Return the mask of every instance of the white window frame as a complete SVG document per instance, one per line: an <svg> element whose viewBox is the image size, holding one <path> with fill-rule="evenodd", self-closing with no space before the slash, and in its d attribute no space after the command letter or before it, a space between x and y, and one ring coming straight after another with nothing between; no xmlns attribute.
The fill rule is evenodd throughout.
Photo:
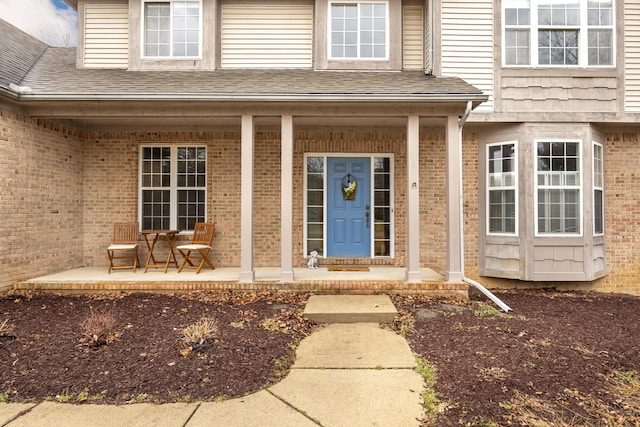
<svg viewBox="0 0 640 427"><path fill-rule="evenodd" d="M159 59L164 60L168 59L175 60L185 60L202 59L203 29L203 13L202 0L143 0L141 3L141 43L140 42L141 56L144 59ZM173 55L174 43L174 23L173 4L177 3L197 3L199 12L198 21L198 51L197 55L191 56L186 55L182 56ZM150 3L165 3L169 4L170 10L170 25L169 34L170 38L169 43L170 55L166 56L154 56L146 55L146 5Z"/></svg>
<svg viewBox="0 0 640 427"><path fill-rule="evenodd" d="M144 229L144 201L143 194L145 190L168 190L170 194L169 199L169 214L170 220L169 229L191 232L193 229L180 229L178 226L178 204L179 206L178 193L179 190L189 190L204 191L204 220L206 223L207 217L208 183L209 181L208 154L208 149L205 144L191 143L168 144L164 143L156 144L141 144L139 150L139 222ZM143 186L143 179L144 157L143 153L145 148L170 148L170 184L168 187L156 186ZM196 148L205 150L205 171L204 176L205 182L203 186L178 186L178 148Z"/></svg>
<svg viewBox="0 0 640 427"><path fill-rule="evenodd" d="M506 141L502 142L499 142L487 144L486 149L486 223L486 234L494 236L518 236L519 232L519 205L518 200L519 196L518 191L518 171L519 167L518 160L518 146L517 141ZM512 190L514 193L514 201L515 205L514 210L514 232L496 232L490 230L491 215L490 212L490 195L492 191L506 191ZM489 164L491 160L489 156L491 146L492 147L501 146L501 147L507 145L514 145L514 176L512 185L506 185L492 187L491 184Z"/></svg>
<svg viewBox="0 0 640 427"><path fill-rule="evenodd" d="M556 0L510 0L512 5L520 4L524 5L529 4L529 16L530 20L528 25L506 25L506 11L509 1L502 1L502 67L553 68L614 68L616 64L616 15L615 0L612 0L611 19L611 24L594 26L588 24L588 0L576 0L579 5L579 25L552 25L542 26L538 24L538 8L539 4L560 3ZM540 64L538 54L538 30L556 30L563 31L572 29L578 30L578 59L577 64ZM506 43L506 34L508 30L524 30L529 32L529 64L507 64ZM589 65L589 30L611 30L611 64ZM568 3L569 0L561 3Z"/></svg>
<svg viewBox="0 0 640 427"><path fill-rule="evenodd" d="M592 181L593 183L593 230L594 236L603 236L605 233L605 211L604 188L605 181L604 180L604 145L598 141L593 141ZM602 199L601 213L602 223L602 231L598 232L596 228L596 207L595 203L596 199L595 196L596 192L600 192ZM600 150L600 157L596 156L596 149Z"/></svg>
<svg viewBox="0 0 640 427"><path fill-rule="evenodd" d="M390 36L389 15L389 2L377 0L367 1L350 1L335 1L329 2L327 20L328 24L327 37L327 51L329 60L346 61L388 61L390 48L389 45ZM360 8L362 4L381 4L385 5L385 53L384 57L361 57L361 51L362 44L361 39L362 31L360 27ZM357 6L357 56L342 57L338 56L333 56L332 51L333 29L332 10L333 6L341 6L339 5L352 6Z"/></svg>
<svg viewBox="0 0 640 427"><path fill-rule="evenodd" d="M370 157L371 165L370 177L371 181L370 191L371 203L371 222L374 226L370 226L370 251L371 259L395 259L395 253L395 178L394 166L395 162L393 153L351 153L347 154L340 154L339 157ZM390 219L389 223L390 243L390 255L386 256L375 256L375 249L375 175L374 158L389 158L390 164L390 169L389 173L390 181ZM314 153L310 152L304 154L303 181L303 251L303 257L306 258L310 250L308 247L308 180L308 157L318 157L323 159L323 211L322 215L323 221L323 240L322 257L325 258L327 251L327 208L328 204L327 161L328 157L336 157L337 153Z"/></svg>
<svg viewBox="0 0 640 427"><path fill-rule="evenodd" d="M583 160L583 150L582 152L583 143L581 139L559 139L546 138L534 140L534 148L533 152L534 160L534 178L533 182L534 188L534 211L535 237L559 237L561 238L582 237L584 232L583 220L584 202L583 181L584 177ZM538 142L551 143L578 143L577 151L579 155L578 164L579 182L575 185L539 185L538 180ZM539 226L538 191L541 189L556 189L569 190L574 189L578 191L578 200L580 205L577 211L577 225L579 229L577 233L569 232L540 232Z"/></svg>

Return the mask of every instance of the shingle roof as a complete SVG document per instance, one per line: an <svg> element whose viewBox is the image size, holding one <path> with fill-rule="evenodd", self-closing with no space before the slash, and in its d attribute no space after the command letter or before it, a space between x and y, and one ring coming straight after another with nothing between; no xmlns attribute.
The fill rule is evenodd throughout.
<svg viewBox="0 0 640 427"><path fill-rule="evenodd" d="M156 99L171 98L175 96L190 97L228 97L241 98L264 97L354 97L389 98L398 97L437 98L483 98L482 92L459 78L430 77L421 72L363 72L296 70L260 70L168 71L131 71L116 69L78 69L75 65L76 58L75 49L63 48L49 48L24 80L24 84L32 88L35 96L63 95L81 99L89 97L114 97L131 98L152 97Z"/></svg>
<svg viewBox="0 0 640 427"><path fill-rule="evenodd" d="M46 44L23 32L5 21L0 20L0 87L7 88L11 82L19 86L25 76L41 56L48 48Z"/></svg>
<svg viewBox="0 0 640 427"><path fill-rule="evenodd" d="M420 71L411 72L321 71L294 69L271 69L192 71L129 71L121 69L76 69L76 48L51 48L0 19L0 86L6 88L12 83L30 87L33 93L22 96L24 100L50 99L69 100L110 99L119 100L136 99L173 100L206 99L243 100L276 99L296 100L329 99L340 101L347 100L368 100L467 101L481 102L487 99L481 91L457 77L431 77Z"/></svg>

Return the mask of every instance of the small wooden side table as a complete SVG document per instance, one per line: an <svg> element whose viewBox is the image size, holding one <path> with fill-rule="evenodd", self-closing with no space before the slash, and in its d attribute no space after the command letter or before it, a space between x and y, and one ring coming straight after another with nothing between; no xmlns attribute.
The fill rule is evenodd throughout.
<svg viewBox="0 0 640 427"><path fill-rule="evenodd" d="M175 244L175 237L179 232L179 230L144 230L140 233L143 235L149 252L148 255L144 272L146 273L149 268L160 268L164 267L164 272L166 273L171 262L174 263L177 269L178 265L174 250ZM168 246L168 254L166 262L162 263L157 261L153 253L156 244L160 236L163 236ZM152 237L150 242L150 236Z"/></svg>

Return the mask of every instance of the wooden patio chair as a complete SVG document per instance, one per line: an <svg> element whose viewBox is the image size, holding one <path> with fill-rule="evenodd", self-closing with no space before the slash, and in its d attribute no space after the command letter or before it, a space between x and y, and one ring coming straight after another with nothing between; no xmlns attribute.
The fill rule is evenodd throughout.
<svg viewBox="0 0 640 427"><path fill-rule="evenodd" d="M133 268L134 274L136 269L140 264L138 254L139 227L137 222L130 223L118 223L114 224L114 231L111 245L107 248L107 252L109 260L109 266L108 273L110 274L112 269L126 269ZM131 260L131 263L122 265L115 265L114 260Z"/></svg>
<svg viewBox="0 0 640 427"><path fill-rule="evenodd" d="M199 273L205 264L212 269L216 269L208 257L214 235L215 227L216 222L210 223L200 222L195 224L192 240L190 244L175 246L184 258L182 263L178 270L179 273L185 268L190 268L197 269L196 274Z"/></svg>

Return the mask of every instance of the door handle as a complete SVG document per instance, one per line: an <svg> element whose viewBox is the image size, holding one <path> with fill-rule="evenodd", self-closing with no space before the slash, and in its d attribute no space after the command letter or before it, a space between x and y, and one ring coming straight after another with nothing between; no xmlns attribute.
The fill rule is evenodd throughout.
<svg viewBox="0 0 640 427"><path fill-rule="evenodd" d="M365 213L366 219L366 227L369 228L370 217L370 213L368 211ZM368 206L367 207L368 209Z"/></svg>

